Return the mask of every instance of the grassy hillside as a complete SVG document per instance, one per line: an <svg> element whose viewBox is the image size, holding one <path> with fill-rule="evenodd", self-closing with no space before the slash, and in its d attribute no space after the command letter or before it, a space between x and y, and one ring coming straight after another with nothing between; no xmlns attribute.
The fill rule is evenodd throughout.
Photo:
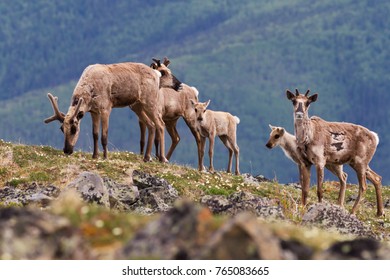
<svg viewBox="0 0 390 280"><path fill-rule="evenodd" d="M131 174L133 170L139 170L168 180L178 191L180 196L196 201L203 195L212 194L228 195L240 190L276 200L283 206L286 216L295 222L299 222L301 217L307 209L303 209L299 206L301 191L291 186L272 182L264 182L257 186L245 181L243 176L237 176L224 172L209 173L197 171L191 167L175 164L162 164L156 161L148 163L143 162L142 157L130 152L113 152L108 160L92 160L88 153L78 152L71 156L66 156L60 151L48 146L31 146L11 143L0 141L0 154L3 160L0 165L0 187L8 185L19 186L33 182L44 185L51 184L63 188L76 178L78 174L84 171L96 172L102 176L106 176L120 183L132 183ZM389 209L385 209L387 218L375 218L375 189L370 185L368 189L362 206L357 216L364 221L372 221L373 225L377 222L386 222L385 230L388 226ZM331 203L336 203L338 194L338 183L327 181L324 187L324 198ZM346 198L357 193L357 185L348 185L346 194ZM315 188L311 188L309 196L310 203L315 203L317 197ZM386 187L383 190L384 203L390 198L390 189ZM346 208L351 211L352 205L347 202Z"/></svg>
<svg viewBox="0 0 390 280"><path fill-rule="evenodd" d="M386 184L390 184L390 177L386 169L390 162L389 111L382 106L390 101L390 97L386 92L389 85L389 46L390 4L384 1L325 0L308 2L303 0L257 1L252 0L236 1L166 1L162 3L155 1L100 1L100 5L70 1L59 3L41 0L30 4L22 0L0 5L2 28L0 35L0 52L6 54L0 58L0 99L2 103L0 110L0 138L21 143L51 145L61 149L63 138L56 124L43 125L41 120L52 113L45 95L48 91L60 96L60 106L63 111L67 110L73 88L83 69L90 63L112 63L120 61L137 61L148 63L152 57L170 56L172 63L171 69L180 80L199 89L201 100L212 99L210 109L229 111L242 119L238 129L238 143L241 148L241 167L243 171L263 175L284 182L297 181L296 167L279 151L268 151L264 146L269 134L268 124L284 126L292 133L292 107L285 97L286 88L311 89L320 93L318 102L312 106L311 112L329 120L349 121L364 125L378 133L381 141L371 167L382 175ZM122 150L138 151L138 127L136 117L125 108L112 114L109 138L111 151ZM172 158L174 162L196 166L196 147L188 130L182 122L180 128L182 140ZM78 144L79 149L91 150L92 144L89 116L82 124L83 133ZM216 167L224 170L227 160L227 152L221 143L217 143L215 155ZM355 175L351 171L348 179L354 181Z"/></svg>

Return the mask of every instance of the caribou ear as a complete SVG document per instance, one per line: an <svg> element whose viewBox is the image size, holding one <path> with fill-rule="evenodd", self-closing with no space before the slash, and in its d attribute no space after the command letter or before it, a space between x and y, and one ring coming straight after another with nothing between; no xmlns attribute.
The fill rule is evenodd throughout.
<svg viewBox="0 0 390 280"><path fill-rule="evenodd" d="M191 99L190 100L191 104L194 109L195 107L195 101Z"/></svg>
<svg viewBox="0 0 390 280"><path fill-rule="evenodd" d="M287 90L286 93L288 99L290 100L294 100L295 99L295 95L289 90Z"/></svg>
<svg viewBox="0 0 390 280"><path fill-rule="evenodd" d="M161 65L161 63L159 59L153 58L152 59L155 63L157 66L158 67L162 66Z"/></svg>
<svg viewBox="0 0 390 280"><path fill-rule="evenodd" d="M163 65L164 64L167 68L170 64L170 60L166 57L164 57Z"/></svg>
<svg viewBox="0 0 390 280"><path fill-rule="evenodd" d="M209 100L203 104L205 104L205 110L209 105L211 100Z"/></svg>
<svg viewBox="0 0 390 280"><path fill-rule="evenodd" d="M316 101L318 97L318 94L316 93L314 94L308 98L309 102L312 103Z"/></svg>
<svg viewBox="0 0 390 280"><path fill-rule="evenodd" d="M276 128L270 124L269 123L269 128L272 130Z"/></svg>
<svg viewBox="0 0 390 280"><path fill-rule="evenodd" d="M156 70L157 69L157 65L154 61L150 66L151 68Z"/></svg>

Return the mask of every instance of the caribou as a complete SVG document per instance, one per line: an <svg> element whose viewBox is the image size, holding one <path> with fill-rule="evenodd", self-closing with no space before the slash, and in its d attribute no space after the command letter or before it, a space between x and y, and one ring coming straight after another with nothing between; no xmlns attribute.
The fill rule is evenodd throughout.
<svg viewBox="0 0 390 280"><path fill-rule="evenodd" d="M171 144L166 155L167 160L169 161L176 147L180 141L180 136L176 128L177 122L181 116L189 128L195 139L198 149L198 156L200 153L200 136L196 129L195 113L192 107L191 99L192 100L198 101L198 90L194 87L189 86L183 83L181 88L178 92L170 88L161 88L159 96L159 109L161 112L163 120L165 123L166 129L171 139ZM146 125L140 118L139 122L140 132L140 152L142 156L144 152L145 140ZM156 136L155 142L156 154L159 154L160 141ZM140 109L137 105L131 108L136 112ZM198 157L199 166L201 163Z"/></svg>
<svg viewBox="0 0 390 280"><path fill-rule="evenodd" d="M93 158L97 158L99 153L98 146L99 130L101 125L102 134L101 141L103 148L103 157L107 159L107 153L109 118L112 108L131 107L137 105L140 109L137 113L139 119L143 120L148 129L148 142L146 152L144 156L144 161L150 161L153 142L156 133L161 145L161 151L159 158L161 162L166 162L164 147L164 123L160 112L158 109L159 89L163 87L168 87L177 90L181 89L181 82L173 75L168 67L170 62L166 57L163 63L154 58L155 70L145 64L128 62L113 64L96 64L86 67L81 76L74 90L71 100L71 104L66 114L62 113L58 107L58 99L49 93L48 97L52 105L54 111L54 115L44 120L46 124L56 120L62 123L61 129L64 134L64 153L69 155L73 153L74 148L79 136L81 120L87 111L90 113L92 118L92 127L94 144L93 153Z"/></svg>
<svg viewBox="0 0 390 280"><path fill-rule="evenodd" d="M317 191L318 201L321 202L323 194L322 188L324 176L324 168L327 164L338 165L349 164L356 173L359 185L359 189L357 198L352 208L352 214L356 213L363 196L367 188L366 178L368 173L374 184L376 190L377 208L377 216L382 216L384 213L381 186L381 177L370 168L369 164L375 153L379 140L378 135L362 126L350 123L340 122L329 122L315 116L309 118L308 112L310 104L316 101L318 97L317 92L309 97L309 89L305 94L301 94L296 88L295 94L288 90L286 92L287 98L292 102L294 110L294 126L297 146L299 151L310 163L300 175L305 183L302 187L302 203L306 206L306 200L310 184L310 168L311 164L316 165L317 181Z"/></svg>
<svg viewBox="0 0 390 280"><path fill-rule="evenodd" d="M196 116L196 127L201 139L199 152L201 153L198 156L200 160L199 165L200 172L204 169L203 164L204 151L206 138L209 138L209 158L210 162L209 171L214 172L213 159L215 137L218 136L229 151L229 158L227 172L230 173L232 166L232 157L234 152L236 162L235 167L235 175L240 175L239 166L239 149L236 137L237 126L240 122L240 119L236 116L234 116L227 112L207 110L208 105L210 104L210 100L204 103L191 100Z"/></svg>

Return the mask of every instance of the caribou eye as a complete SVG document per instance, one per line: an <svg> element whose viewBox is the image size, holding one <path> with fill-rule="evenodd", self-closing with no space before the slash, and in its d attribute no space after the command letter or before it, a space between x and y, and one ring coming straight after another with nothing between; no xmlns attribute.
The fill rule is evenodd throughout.
<svg viewBox="0 0 390 280"><path fill-rule="evenodd" d="M294 100L292 102L294 106L298 103L296 102L298 101Z"/></svg>
<svg viewBox="0 0 390 280"><path fill-rule="evenodd" d="M195 110L196 114L198 111L196 108Z"/></svg>
<svg viewBox="0 0 390 280"><path fill-rule="evenodd" d="M274 135L276 136L273 138L278 139L280 138L280 135L276 134L278 135Z"/></svg>
<svg viewBox="0 0 390 280"><path fill-rule="evenodd" d="M161 76L165 76L167 74L166 71L160 71L161 75Z"/></svg>
<svg viewBox="0 0 390 280"><path fill-rule="evenodd" d="M80 111L77 116L77 118L79 121L82 117L83 119L84 113L85 112Z"/></svg>
<svg viewBox="0 0 390 280"><path fill-rule="evenodd" d="M206 112L206 108L203 112L204 114Z"/></svg>

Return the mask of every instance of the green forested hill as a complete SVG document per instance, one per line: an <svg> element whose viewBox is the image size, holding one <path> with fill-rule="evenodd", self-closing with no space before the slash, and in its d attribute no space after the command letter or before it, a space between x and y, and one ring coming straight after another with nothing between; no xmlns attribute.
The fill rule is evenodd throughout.
<svg viewBox="0 0 390 280"><path fill-rule="evenodd" d="M49 91L59 96L60 109L66 112L74 86L82 71L88 64L133 61L149 63L152 57L170 56L173 72L182 81L199 89L201 100L212 99L210 109L229 111L242 119L238 129L238 143L241 149L241 168L243 172L259 173L286 183L297 180L296 167L279 151L269 151L264 146L269 134L268 124L284 126L292 133L292 108L285 96L285 90L298 88L304 91L308 88L319 93L319 100L313 105L310 112L326 119L359 123L377 132L381 140L371 166L383 176L386 184L390 183L387 167L390 163L389 105L390 97L386 90L390 87L390 51L390 5L389 1L347 0L306 1L302 0L253 1L111 1L24 1L18 0L0 4L1 19L0 49L0 138L27 143L51 145L61 148L63 139L57 124L44 125L42 120L53 112L45 95ZM111 149L138 151L138 125L133 113L127 109L117 109L111 117L109 140ZM181 122L180 129L183 143L179 145L171 160L196 166L196 147L188 130ZM83 133L77 146L90 151L92 144L89 116L82 124ZM219 142L215 153L217 169L225 169L227 162L227 152ZM348 170L350 180L354 180L354 174Z"/></svg>

